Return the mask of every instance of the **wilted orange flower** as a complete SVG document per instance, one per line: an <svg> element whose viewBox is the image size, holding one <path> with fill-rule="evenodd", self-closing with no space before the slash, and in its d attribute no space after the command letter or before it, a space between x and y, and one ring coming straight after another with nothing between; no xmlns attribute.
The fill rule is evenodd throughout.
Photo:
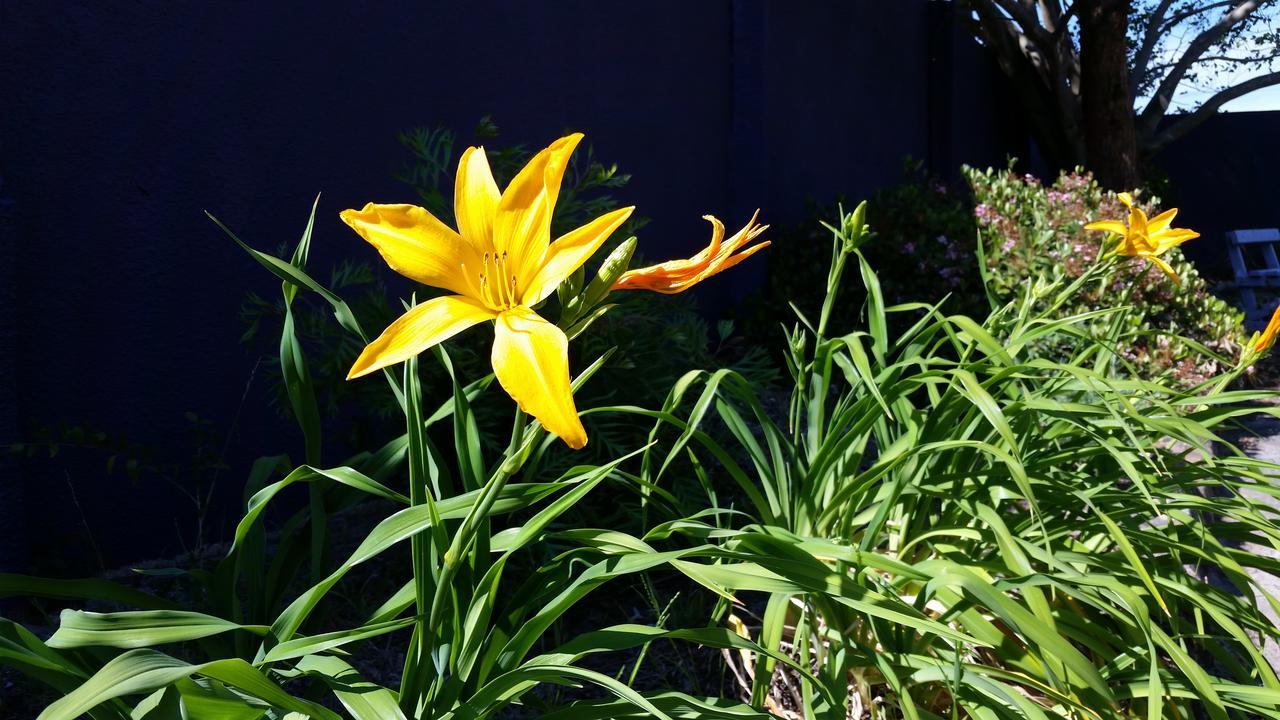
<svg viewBox="0 0 1280 720"><path fill-rule="evenodd" d="M770 245L770 241L764 241L743 250L738 251L768 229L767 225L761 226L756 224L758 210L745 227L725 242L725 227L718 219L709 215L703 217L713 225L713 235L710 245L689 259L672 260L657 265L626 271L612 286L612 290L647 290L667 294L679 293L710 277L734 266L758 251Z"/></svg>
<svg viewBox="0 0 1280 720"><path fill-rule="evenodd" d="M1253 346L1254 351L1258 353L1266 351L1274 344L1277 334L1280 333L1280 306L1277 306L1268 324L1262 333L1255 340Z"/></svg>
<svg viewBox="0 0 1280 720"><path fill-rule="evenodd" d="M1174 208L1149 219L1143 210L1135 206L1132 196L1127 193L1120 193L1116 196L1129 210L1128 223L1115 220L1096 221L1085 225L1086 230L1109 232L1120 237L1120 242L1109 252L1132 257L1142 257L1154 263L1174 281L1180 284L1180 279L1173 268L1159 256L1188 240L1199 237L1199 233L1185 229L1177 229L1170 227L1178 211Z"/></svg>

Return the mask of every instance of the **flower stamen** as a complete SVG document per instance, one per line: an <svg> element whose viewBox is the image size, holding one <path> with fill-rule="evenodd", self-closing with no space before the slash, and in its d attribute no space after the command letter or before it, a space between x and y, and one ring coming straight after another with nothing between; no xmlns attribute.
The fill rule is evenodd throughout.
<svg viewBox="0 0 1280 720"><path fill-rule="evenodd" d="M501 253L485 253L483 257L483 270L478 274L480 299L495 310L506 310L517 306L519 296L517 278L509 272L508 257L505 251Z"/></svg>

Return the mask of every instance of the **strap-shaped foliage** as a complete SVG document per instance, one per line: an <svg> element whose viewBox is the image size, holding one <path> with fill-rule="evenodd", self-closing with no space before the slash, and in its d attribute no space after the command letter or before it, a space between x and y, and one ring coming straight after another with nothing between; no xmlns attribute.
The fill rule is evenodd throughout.
<svg viewBox="0 0 1280 720"><path fill-rule="evenodd" d="M592 686L607 698L542 708L550 718L761 718L781 713L777 687L786 687L793 711L806 718L843 720L856 708L883 717L1055 718L1280 717L1280 682L1258 648L1280 635L1252 598L1280 607L1254 576L1280 573L1280 561L1248 550L1247 542L1280 549L1271 464L1248 457L1223 439L1267 392L1227 390L1231 374L1187 390L1137 376L1120 350L1133 333L1123 305L1066 317L1058 312L1084 283L1107 279L1107 263L1069 284L1041 283L982 319L946 313L946 304L886 306L861 246L869 240L861 207L835 224L828 300L814 323L802 316L787 335L792 394L781 412L775 394L728 369L693 372L680 379L660 409L619 406L588 409L652 425L647 444L607 462L548 473L542 463L555 441L518 411L505 451L486 452L472 405L493 378L462 379L443 346L434 353L452 386L424 389L412 360L403 375L387 373L388 399L405 413L405 433L333 467L324 466L303 350L286 321L281 349L292 405L308 448L303 466L277 456L257 462L246 481L246 508L225 561L212 573L191 572L207 590L207 607L185 608L113 583L0 576L0 594L103 600L135 610L104 613L69 611L47 645L17 625L0 623L0 659L65 693L41 718L229 718L340 717L315 701L323 696L354 718L492 718L512 703L542 703L537 686ZM681 574L743 616L730 625L689 628L609 624L565 639L555 632L565 618L592 609L592 594L610 582L652 573ZM610 653L641 651L660 640L731 651L750 701L637 691L626 680L583 666ZM334 628L327 610L352 571L390 552L410 555L413 572L387 597L369 598L364 622ZM282 280L287 303L303 291L319 294L354 338L366 339L345 302L305 274L312 222L289 262L244 247ZM347 556L332 559L322 549L326 516L367 499L392 507ZM411 638L399 688L385 687L361 675L353 652L367 639L395 633ZM651 522L641 534L583 525L574 509L606 484ZM311 500L270 536L263 519L290 487L305 485ZM840 307L836 292L852 262L867 292L864 307ZM1076 348L1067 362L1037 353L1048 346ZM603 365L605 355L573 380L577 389ZM180 644L188 661L150 647ZM705 490L706 503L689 505L689 489Z"/></svg>
<svg viewBox="0 0 1280 720"><path fill-rule="evenodd" d="M1223 438L1237 416L1274 410L1248 404L1271 393L1223 390L1242 368L1189 390L1138 377L1121 353L1131 333L1123 306L1063 317L1056 312L1084 282L1107 282L1115 260L1106 260L1070 285L1041 284L981 322L920 304L885 308L873 272L857 248L866 240L861 208L835 225L829 290L839 286L847 259L857 261L867 292L861 314L827 304L816 327L803 318L790 336L793 391L786 425L766 410L759 389L729 371L690 374L675 388L661 413L614 407L656 420L641 482L677 482L678 472L705 468L742 492L707 493L712 506L727 510L723 497L738 497L737 513L713 513L714 524L675 522L655 531L713 543L737 559L697 570L681 561L672 562L716 591L757 590L773 597L756 629L761 645L815 662L817 679L798 674L805 718L844 718L850 707L837 692L856 677L852 695L866 707L879 695L905 718L956 714L980 717L1137 716L1280 717L1280 683L1256 643L1280 641L1280 630L1252 603L1255 592L1274 608L1278 602L1253 578L1280 570L1276 560L1244 549L1244 542L1280 548L1276 511L1256 498L1276 498L1275 465L1247 457ZM905 602L923 619L912 623L855 603L867 591ZM754 667L753 701L765 704L777 662L763 655ZM1066 362L1036 356L1045 342L1072 344L1076 353ZM864 329L830 336L833 320ZM1232 587L1208 582L1207 572L1222 573Z"/></svg>

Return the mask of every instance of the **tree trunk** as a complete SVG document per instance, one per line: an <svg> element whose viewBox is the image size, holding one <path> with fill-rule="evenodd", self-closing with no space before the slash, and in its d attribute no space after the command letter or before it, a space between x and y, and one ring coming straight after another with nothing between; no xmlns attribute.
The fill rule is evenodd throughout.
<svg viewBox="0 0 1280 720"><path fill-rule="evenodd" d="M1128 190L1140 185L1135 117L1129 87L1129 71L1127 57L1127 32L1132 5L1131 0L1078 0L1080 28L1081 93L1086 164L1102 186L1114 190Z"/></svg>

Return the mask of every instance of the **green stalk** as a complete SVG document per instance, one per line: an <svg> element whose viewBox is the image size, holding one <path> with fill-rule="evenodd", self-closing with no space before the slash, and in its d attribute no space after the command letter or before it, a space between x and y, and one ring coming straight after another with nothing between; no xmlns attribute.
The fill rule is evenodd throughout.
<svg viewBox="0 0 1280 720"><path fill-rule="evenodd" d="M441 575L435 590L434 601L431 605L428 626L435 629L443 609L441 602L450 582L462 565L462 555L469 547L477 531L499 497L507 482L523 466L523 457L536 435L525 438L523 433L528 421L523 411L517 410L511 439L502 463L487 482L480 498L468 513L445 554Z"/></svg>
<svg viewBox="0 0 1280 720"><path fill-rule="evenodd" d="M431 523L431 538L420 532L411 538L411 555L417 620L414 624L410 647L407 654L401 687L400 705L407 712L416 711L421 701L422 690L427 681L424 676L432 667L426 654L432 646L428 641L429 629L421 621L427 611L431 591L429 586L437 574L433 556L433 543L436 552L443 548L447 540L444 528L428 483L427 451L421 407L421 390L418 372L418 360L415 356L406 362L404 384L406 399L405 411L408 440L409 494L411 506L427 505Z"/></svg>
<svg viewBox="0 0 1280 720"><path fill-rule="evenodd" d="M865 223L866 211L866 201L858 205L852 214L841 214L841 227L837 229L827 225L834 233L833 259L828 276L827 292L824 301L817 330L818 343L825 337L825 331L840 285L841 279L848 256L855 252L869 237Z"/></svg>
<svg viewBox="0 0 1280 720"><path fill-rule="evenodd" d="M511 438L502 463L487 482L480 497L467 514L444 554L430 602L419 605L421 614L427 617L425 626L419 622L415 627L420 630L419 654L434 651L447 603L447 596L457 573L466 563L463 555L470 549L478 531L484 527L493 506L509 479L520 470L537 433L526 434L527 419L523 411L517 409ZM413 717L422 717L422 709L429 707L429 697L416 700ZM426 590L415 570L416 589L421 592ZM401 696L401 705L408 710L406 698Z"/></svg>
<svg viewBox="0 0 1280 720"><path fill-rule="evenodd" d="M1107 368L1114 368L1117 355L1119 354L1117 344L1123 329L1123 324L1129 313L1136 309L1132 305L1133 297L1138 286L1138 282L1131 282L1126 289L1122 300L1119 304L1119 307L1129 308L1129 312L1117 313L1113 319L1108 330L1106 347L1110 349L1111 353L1101 353L1095 368L1100 372L1104 369L1101 365L1105 361ZM1109 276L1103 279L1104 283L1108 280Z"/></svg>
<svg viewBox="0 0 1280 720"><path fill-rule="evenodd" d="M1047 317L1051 315L1076 293L1080 287L1091 280L1109 277L1110 273L1118 263L1116 255L1104 256L1100 255L1096 262L1084 273L1058 293L1052 305L1039 314L1039 317Z"/></svg>
<svg viewBox="0 0 1280 720"><path fill-rule="evenodd" d="M829 273L827 291L821 311L817 332L818 343L825 338L826 330L845 266L849 253L845 251L845 244L838 236Z"/></svg>
<svg viewBox="0 0 1280 720"><path fill-rule="evenodd" d="M807 428L808 450L811 460L822 440L821 431L823 426L826 395L829 387L831 348L825 344L826 331L837 296L845 266L849 256L854 253L866 238L865 217L866 203L861 203L852 214L842 214L840 228L826 226L833 231L832 257L827 280L827 288L815 334L813 362L805 362L801 353L796 353L797 369L796 390L803 393L806 388L810 391L807 406ZM813 377L820 361L822 365L820 377Z"/></svg>

